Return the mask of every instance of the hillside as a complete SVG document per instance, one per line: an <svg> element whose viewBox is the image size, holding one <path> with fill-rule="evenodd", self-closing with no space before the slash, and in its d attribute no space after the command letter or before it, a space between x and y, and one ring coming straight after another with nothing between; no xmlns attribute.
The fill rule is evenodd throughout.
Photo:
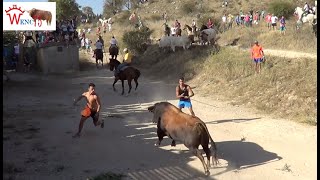
<svg viewBox="0 0 320 180"><path fill-rule="evenodd" d="M295 31L295 22L293 17L287 20L287 28L286 35L281 36L279 31L269 31L264 21L252 28L236 27L222 33L218 34L219 38L218 43L221 51L215 52L212 47L200 46L192 46L188 51L166 52L159 50L156 39L161 38L163 29L161 17L162 13L167 12L170 26L177 18L183 25L188 24L197 17L198 24L207 17L220 21L222 14L236 14L241 9L246 13L251 7L255 11L269 6L267 1L260 2L256 1L229 1L229 5L226 9L221 7L221 2L217 3L210 1L203 0L203 12L199 14L197 8L200 4L193 1L151 0L134 11L141 17L144 24L154 31L151 36L152 42L143 54L136 54L135 65L142 69L143 75L172 83L176 83L178 77L182 75L186 77L191 86L195 87L195 92L205 95L216 96L231 101L235 105L242 105L253 108L261 112L296 121L312 124L316 124L316 70L316 59L298 56L284 57L286 53L295 52L300 53L309 53L312 57L316 56L317 42L310 25L304 25L299 32ZM264 48L273 51L272 55L267 55L267 62L263 65L262 74L256 75L253 71L248 49L254 40L258 40ZM103 34L104 39L107 43L113 34L118 39L121 50L126 46L123 42L122 36L125 32L134 30L128 19L130 12L122 12L113 17L114 21L112 33ZM189 13L184 10L187 3L194 4L195 9ZM96 38L94 34L90 37ZM233 48L232 46L241 48Z"/></svg>

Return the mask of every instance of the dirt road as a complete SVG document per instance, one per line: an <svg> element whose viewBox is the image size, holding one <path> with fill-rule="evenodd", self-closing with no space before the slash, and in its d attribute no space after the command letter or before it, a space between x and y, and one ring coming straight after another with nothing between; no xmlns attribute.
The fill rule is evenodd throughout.
<svg viewBox="0 0 320 180"><path fill-rule="evenodd" d="M127 179L177 180L190 179L252 180L256 179L309 180L316 179L317 153L316 138L317 134L316 127L310 127L279 119L273 119L267 116L255 113L249 109L233 106L214 97L202 97L194 88L195 94L193 104L196 115L206 122L212 137L217 143L220 165L211 169L211 176L206 178L203 174L203 168L199 160L194 156L180 143L175 147L170 147L171 141L164 139L162 147L153 147L156 139L156 125L151 123L152 114L146 111L146 107L156 102L167 101L177 104L174 95L174 85L169 85L162 82L149 80L143 76L139 79L140 84L137 91L127 96L119 96L121 87L120 82L116 86L119 92L113 92L111 85L113 81L112 72L105 69L101 70L93 69L89 71L82 71L75 75L53 76L40 76L20 74L11 74L12 81L4 84L4 118L3 123L4 127L3 142L4 178L20 180L83 180L101 173L112 172L125 174ZM94 127L91 118L86 121L82 137L78 139L71 138L77 129L81 110L85 105L84 101L79 102L77 106L72 106L73 99L86 90L88 82L94 82L98 93L102 99L103 107L100 115L105 121L105 128ZM126 92L128 87L125 83Z"/></svg>
<svg viewBox="0 0 320 180"><path fill-rule="evenodd" d="M317 54L301 52L294 51L288 50L270 49L263 49L264 52L267 57L269 56L273 56L287 58L302 58L317 59ZM250 49L242 48L241 48L238 46L228 46L229 48L233 48L240 49L247 52L250 52Z"/></svg>

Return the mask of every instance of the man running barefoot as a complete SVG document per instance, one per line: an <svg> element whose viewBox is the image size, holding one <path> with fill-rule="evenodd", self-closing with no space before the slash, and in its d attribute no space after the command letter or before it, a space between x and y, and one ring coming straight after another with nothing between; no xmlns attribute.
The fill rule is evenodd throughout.
<svg viewBox="0 0 320 180"><path fill-rule="evenodd" d="M86 98L87 104L86 102L86 107L82 110L81 115L81 117L78 132L72 137L80 137L84 122L90 117L92 117L94 125L96 126L101 125L101 128L105 127L104 126L104 120L100 121L98 121L99 117L99 114L101 107L100 99L98 95L96 94L95 89L95 85L92 83L90 83L89 86L88 91L83 93L83 94L76 99L74 99L74 103L72 104L76 105L76 103L84 97Z"/></svg>

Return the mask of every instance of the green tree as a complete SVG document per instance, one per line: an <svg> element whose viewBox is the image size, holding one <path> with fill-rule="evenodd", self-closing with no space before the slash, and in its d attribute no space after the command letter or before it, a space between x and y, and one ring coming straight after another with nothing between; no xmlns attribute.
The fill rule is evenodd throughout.
<svg viewBox="0 0 320 180"><path fill-rule="evenodd" d="M80 6L77 4L75 0L48 0L48 2L56 2L56 7L57 19L59 20L72 18L76 16L80 15L81 11L79 10Z"/></svg>
<svg viewBox="0 0 320 180"><path fill-rule="evenodd" d="M294 3L293 3L289 1L281 0L282 1L277 0L273 0L269 5L268 10L269 10L268 12L272 13L278 17L284 16L287 19L291 17L294 11Z"/></svg>
<svg viewBox="0 0 320 180"><path fill-rule="evenodd" d="M94 15L92 8L88 6L84 6L86 7L82 7L82 11L86 16L87 14L87 17L91 16L95 16Z"/></svg>
<svg viewBox="0 0 320 180"><path fill-rule="evenodd" d="M106 0L104 1L103 10L103 15L108 17L113 15L115 11L121 11L123 7L127 1L125 0Z"/></svg>

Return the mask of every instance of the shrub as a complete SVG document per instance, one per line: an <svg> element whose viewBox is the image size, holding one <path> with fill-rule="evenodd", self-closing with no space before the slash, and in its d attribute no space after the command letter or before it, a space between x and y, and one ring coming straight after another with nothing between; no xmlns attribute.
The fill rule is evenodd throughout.
<svg viewBox="0 0 320 180"><path fill-rule="evenodd" d="M146 45L153 31L146 27L141 28L143 29L125 32L122 38L122 40L124 43L130 50L139 54L144 52L146 49Z"/></svg>
<svg viewBox="0 0 320 180"><path fill-rule="evenodd" d="M278 17L284 16L287 19L291 17L294 12L294 8L295 10L294 4L288 1L280 0L282 1L275 0L270 3L268 8L268 12L272 13Z"/></svg>
<svg viewBox="0 0 320 180"><path fill-rule="evenodd" d="M182 13L186 14L195 13L197 9L196 8L195 3L192 1L187 1L189 2L185 2L182 6L181 9Z"/></svg>
<svg viewBox="0 0 320 180"><path fill-rule="evenodd" d="M129 24L129 18L131 14L130 11L123 11L119 17L118 17L116 21L120 23L120 24L127 23Z"/></svg>
<svg viewBox="0 0 320 180"><path fill-rule="evenodd" d="M162 16L158 14L154 14L150 16L150 20L155 21L157 21L162 20Z"/></svg>

